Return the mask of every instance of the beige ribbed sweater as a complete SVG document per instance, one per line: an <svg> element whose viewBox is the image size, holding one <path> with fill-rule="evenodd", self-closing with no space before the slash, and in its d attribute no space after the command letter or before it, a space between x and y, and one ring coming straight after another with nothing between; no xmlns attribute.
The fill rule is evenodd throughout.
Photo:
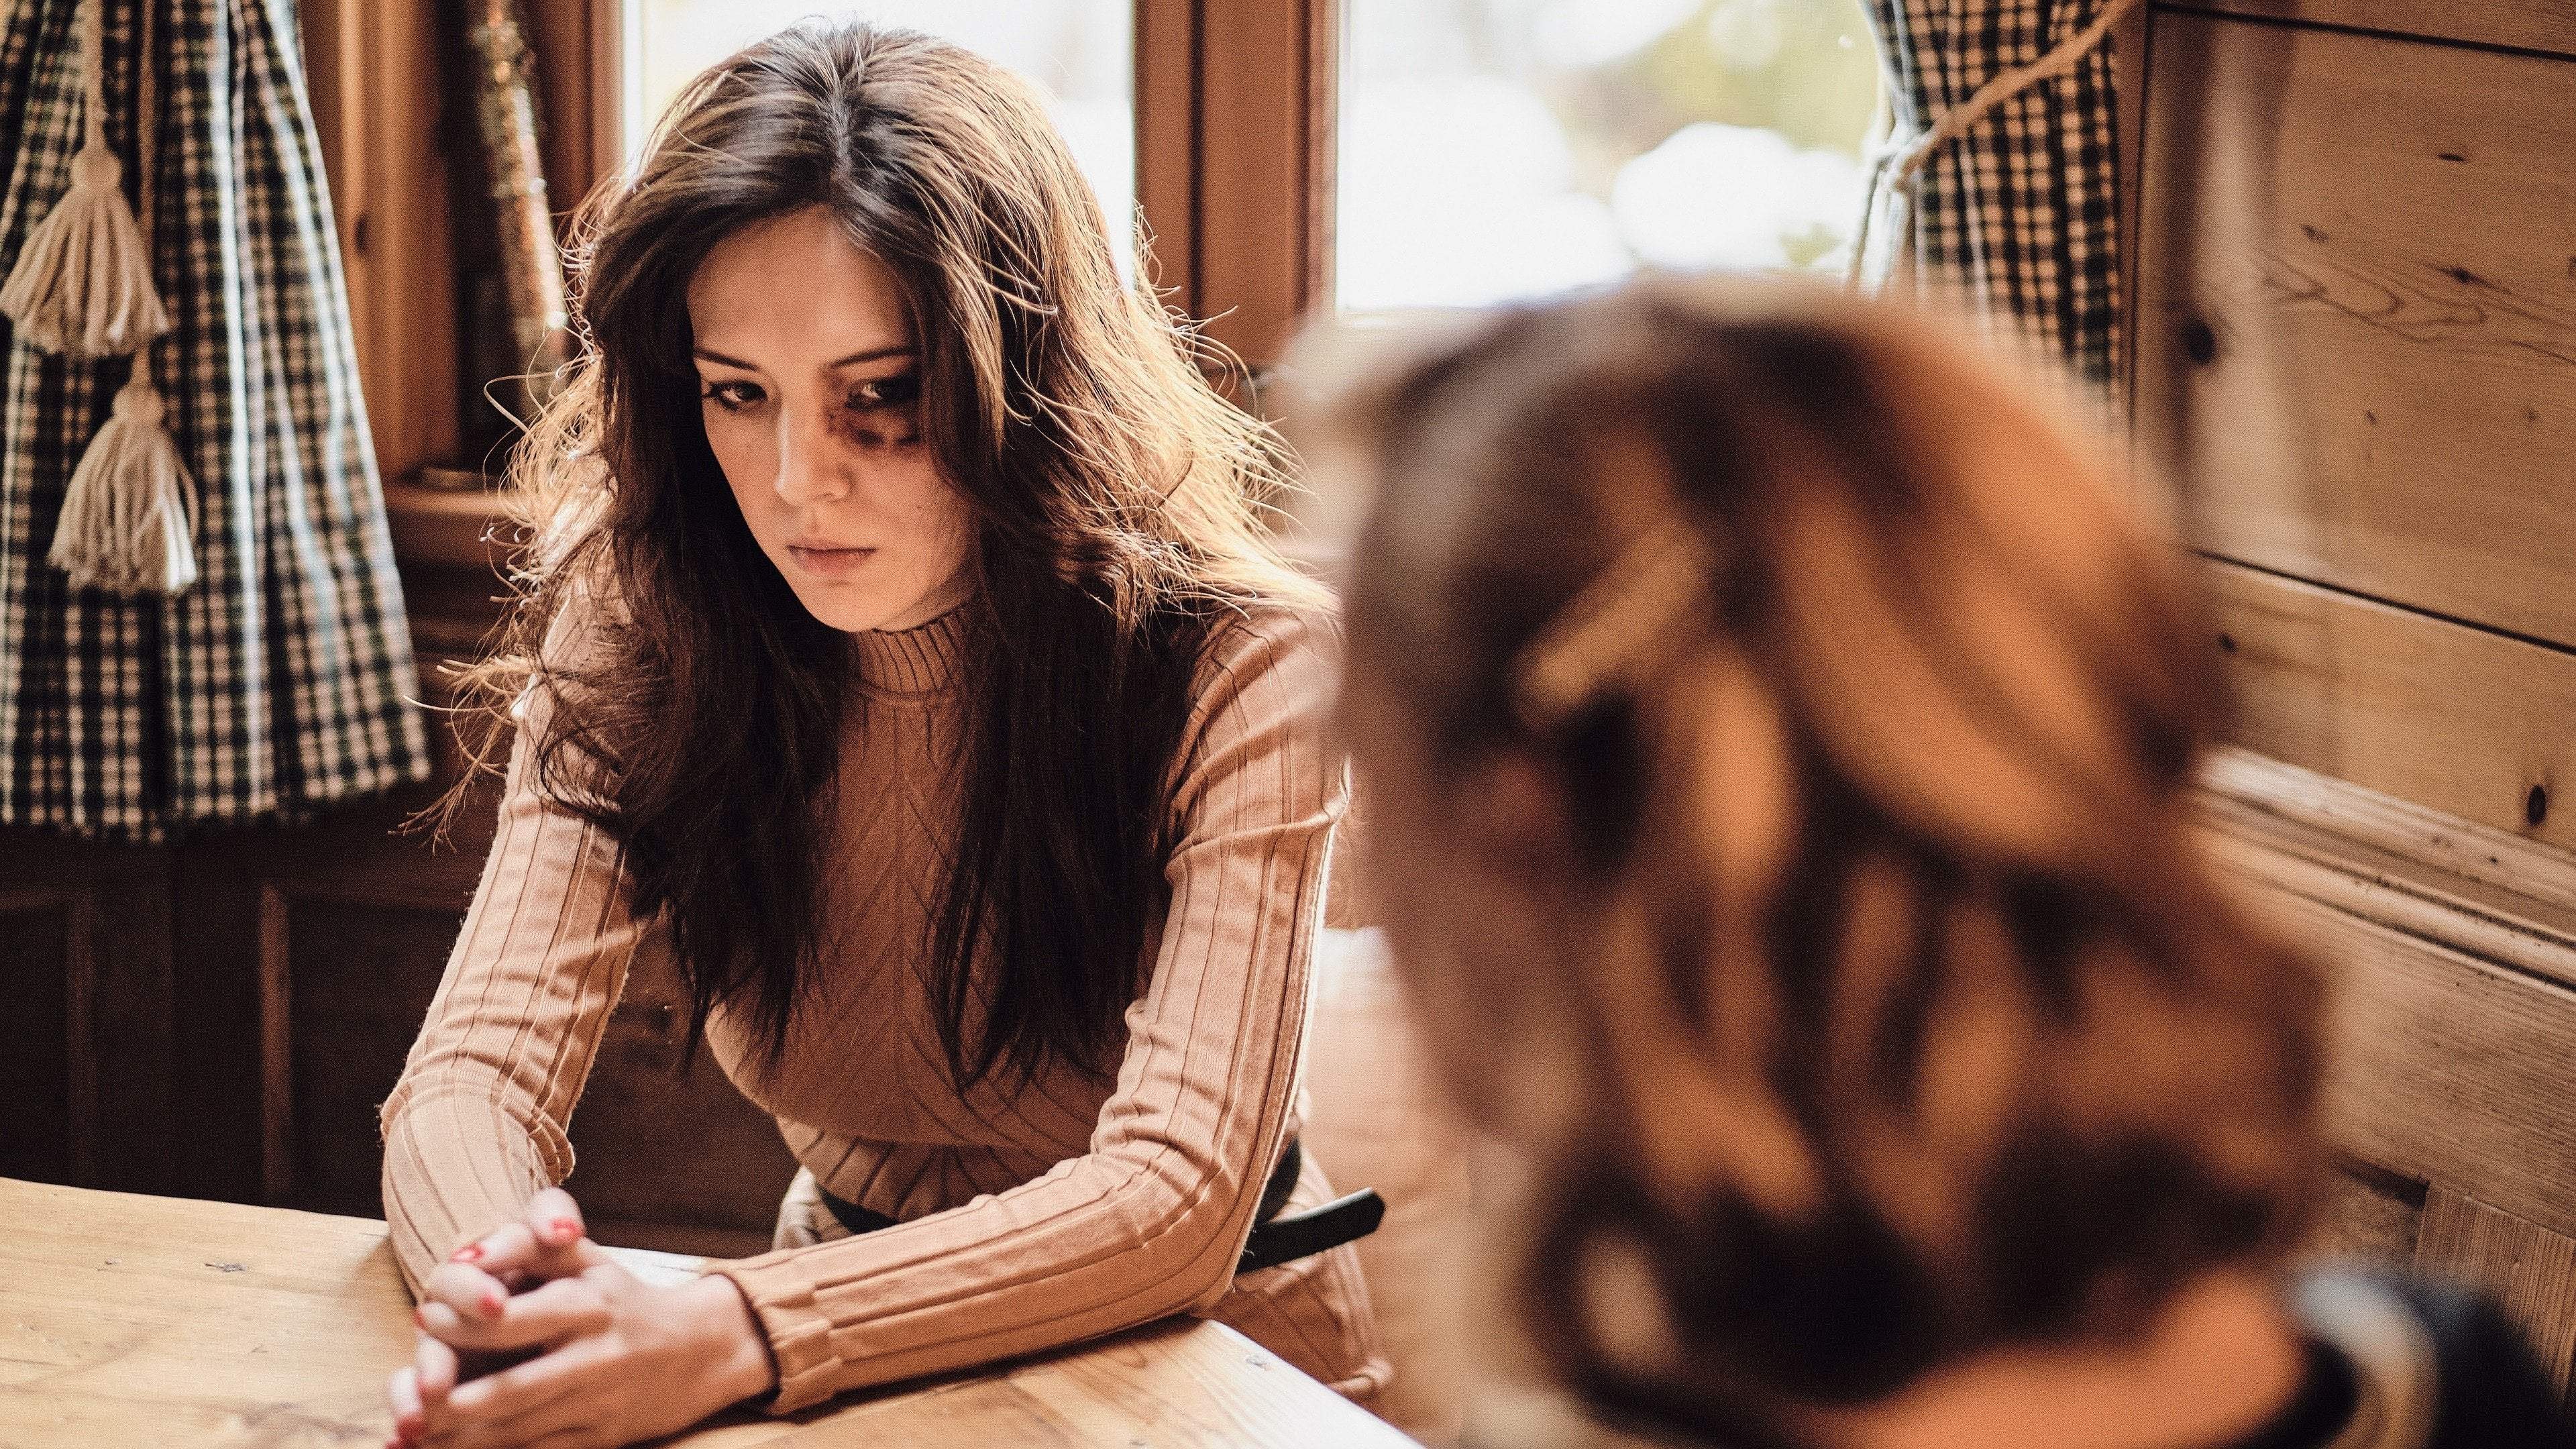
<svg viewBox="0 0 2576 1449"><path fill-rule="evenodd" d="M751 1302L776 1358L782 1412L851 1389L1050 1348L1185 1310L1231 1323L1309 1373L1363 1398L1385 1378L1363 1287L1349 1247L1237 1280L1232 1273L1270 1167L1296 1123L1311 954L1344 787L1318 718L1334 668L1331 624L1285 613L1221 631L1203 666L1176 801L1179 846L1169 864L1170 910L1149 944L1150 982L1126 1014L1127 1046L1113 1086L1063 1067L1013 1097L987 1083L961 1095L943 1065L918 955L952 816L943 752L956 725L957 615L908 632L854 635L864 698L849 714L827 905L829 968L773 1076L753 1071L743 1024L718 1011L709 1045L815 1179L837 1195L903 1221L896 1227L719 1265ZM553 804L534 787L528 748L551 714L533 694L508 776L497 838L445 977L384 1117L384 1198L400 1263L414 1286L448 1251L516 1214L529 1195L573 1170L565 1128L635 954L670 949L663 926L631 915L618 841ZM1295 1203L1322 1202L1331 1191L1310 1153ZM690 1171L685 1144L673 1144L670 1172Z"/></svg>

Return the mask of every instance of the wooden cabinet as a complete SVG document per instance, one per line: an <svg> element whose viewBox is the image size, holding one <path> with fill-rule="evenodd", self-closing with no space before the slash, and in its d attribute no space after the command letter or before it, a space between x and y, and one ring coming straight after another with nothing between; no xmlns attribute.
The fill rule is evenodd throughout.
<svg viewBox="0 0 2576 1449"><path fill-rule="evenodd" d="M131 852L0 831L0 980L9 984L10 1008L0 1012L0 1176L69 1181L133 1191L167 1191L174 1180L171 1059L175 1024L170 883L156 861Z"/></svg>
<svg viewBox="0 0 2576 1449"><path fill-rule="evenodd" d="M2216 0L2152 7L2122 56L2133 217L2134 427L2176 482L2172 512L2209 585L2210 647L2233 685L2240 753L2215 769L2209 805L2219 857L2257 905L2329 964L2336 989L2327 1124L2345 1164L2320 1232L2325 1245L2468 1277L2496 1290L2563 1385L2576 1352L2576 835L2576 621L2576 173L2576 11L2549 0L2454 6L2427 0Z"/></svg>
<svg viewBox="0 0 2576 1449"><path fill-rule="evenodd" d="M0 1176L380 1216L377 1108L392 1089L445 965L491 838L494 798L471 802L444 843L401 827L437 799L435 785L353 805L309 826L221 832L162 848L92 846L31 832L0 832L0 974L13 988L12 1010L0 1014ZM613 1019L571 1134L579 1165L570 1183L609 1242L727 1255L760 1250L793 1166L768 1119L740 1097L706 1054L681 1071L682 998L675 982L639 978ZM486 634L498 594L479 500L435 499L393 489L425 685ZM443 726L442 776L452 779L460 763Z"/></svg>

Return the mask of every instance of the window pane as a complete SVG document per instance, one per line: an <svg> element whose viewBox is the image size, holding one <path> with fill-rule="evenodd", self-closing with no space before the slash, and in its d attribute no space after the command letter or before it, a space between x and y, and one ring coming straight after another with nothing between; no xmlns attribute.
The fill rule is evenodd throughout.
<svg viewBox="0 0 2576 1449"><path fill-rule="evenodd" d="M757 39L811 17L860 18L924 31L957 42L1030 79L1046 95L1052 116L1098 196L1114 232L1124 235L1133 215L1134 155L1132 0L874 0L858 5L820 6L813 0L628 0L624 153L631 158L674 95L701 70ZM1129 247L1118 247L1122 271L1129 263Z"/></svg>
<svg viewBox="0 0 2576 1449"><path fill-rule="evenodd" d="M1878 96L1874 42L1859 0L1347 0L1338 157L1337 300L1344 309L1480 305L1614 279L1641 265L1748 268L1839 267L1861 203L1860 156Z"/></svg>

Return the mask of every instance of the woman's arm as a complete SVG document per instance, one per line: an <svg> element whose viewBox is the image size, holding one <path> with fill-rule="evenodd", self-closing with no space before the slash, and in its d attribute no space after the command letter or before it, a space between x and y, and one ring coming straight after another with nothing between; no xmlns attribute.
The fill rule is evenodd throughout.
<svg viewBox="0 0 2576 1449"><path fill-rule="evenodd" d="M620 847L606 832L556 804L537 787L533 742L545 738L553 713L550 689L530 691L509 766L496 839L441 985L395 1090L382 1109L384 1205L401 1270L416 1296L427 1274L456 1247L518 1217L535 1192L565 1179L573 1165L565 1128L645 928L630 916ZM579 626L561 622L547 648L553 657Z"/></svg>
<svg viewBox="0 0 2576 1449"><path fill-rule="evenodd" d="M1231 633L1210 666L1194 726L1196 744L1175 800L1184 833L1167 872L1172 898L1149 988L1127 1013L1128 1048L1086 1155L1064 1161L1039 1180L896 1228L718 1266L748 1298L776 1357L779 1410L799 1408L843 1390L976 1364L1084 1339L1213 1302L1225 1292L1294 1109L1309 993L1308 972L1333 828L1345 806L1341 764L1325 745L1321 714L1333 672L1329 622L1283 617Z"/></svg>

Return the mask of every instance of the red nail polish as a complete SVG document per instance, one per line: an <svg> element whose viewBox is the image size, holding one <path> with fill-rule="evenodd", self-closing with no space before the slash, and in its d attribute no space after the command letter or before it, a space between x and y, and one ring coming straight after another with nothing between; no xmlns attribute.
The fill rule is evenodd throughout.
<svg viewBox="0 0 2576 1449"><path fill-rule="evenodd" d="M426 1308L424 1304L415 1307L414 1315L416 1324L425 1330L427 1327Z"/></svg>
<svg viewBox="0 0 2576 1449"><path fill-rule="evenodd" d="M470 1262L479 1260L484 1253L480 1243L470 1243L454 1251L452 1261Z"/></svg>
<svg viewBox="0 0 2576 1449"><path fill-rule="evenodd" d="M553 1232L559 1237L567 1241L580 1236L581 1226L576 1219L569 1217L557 1217L550 1225Z"/></svg>
<svg viewBox="0 0 2576 1449"><path fill-rule="evenodd" d="M478 1301L482 1311L487 1317L498 1317L503 1311L503 1297L498 1291L486 1289Z"/></svg>

